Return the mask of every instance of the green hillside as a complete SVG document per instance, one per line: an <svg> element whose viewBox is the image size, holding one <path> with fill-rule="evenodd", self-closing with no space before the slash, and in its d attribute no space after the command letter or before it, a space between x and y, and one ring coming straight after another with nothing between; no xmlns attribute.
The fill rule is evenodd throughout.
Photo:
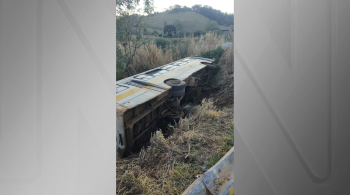
<svg viewBox="0 0 350 195"><path fill-rule="evenodd" d="M162 31L165 21L168 25L173 24L181 24L183 28L183 31L187 32L191 32L191 33L197 30L204 30L205 27L208 22L213 20L211 20L204 16L195 12L191 11L184 11L186 12L174 13L164 12L152 15L153 16L148 16L146 21L149 25L150 28L155 29Z"/></svg>

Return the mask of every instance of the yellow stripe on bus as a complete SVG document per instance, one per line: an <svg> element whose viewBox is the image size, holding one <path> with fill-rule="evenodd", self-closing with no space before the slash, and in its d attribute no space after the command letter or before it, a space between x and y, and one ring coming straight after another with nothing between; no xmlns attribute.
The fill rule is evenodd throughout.
<svg viewBox="0 0 350 195"><path fill-rule="evenodd" d="M193 62L176 70L175 70L157 78L156 78L148 82L154 84L155 84L161 81L166 78L168 78L179 72L180 72L192 65L199 62L197 60ZM127 91L116 96L116 102L117 102L125 98L138 92L142 90L142 88L134 88ZM152 86L147 86L147 88L152 88Z"/></svg>
<svg viewBox="0 0 350 195"><path fill-rule="evenodd" d="M116 96L116 102L120 101L120 100L125 98L142 90L142 88L135 88L131 89L121 94Z"/></svg>

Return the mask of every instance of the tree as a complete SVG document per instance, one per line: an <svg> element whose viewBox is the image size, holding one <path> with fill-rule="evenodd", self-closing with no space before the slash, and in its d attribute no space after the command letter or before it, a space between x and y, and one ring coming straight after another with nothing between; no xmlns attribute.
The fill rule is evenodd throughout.
<svg viewBox="0 0 350 195"><path fill-rule="evenodd" d="M176 27L173 25L166 25L164 28L164 29L163 33L166 34L168 34L170 37L173 33L176 34Z"/></svg>
<svg viewBox="0 0 350 195"><path fill-rule="evenodd" d="M203 5L196 5L192 6L192 11L193 11L207 17L208 18L217 22L218 24L226 26L233 25L233 14L224 13L219 10L217 10L210 6L206 5L202 6Z"/></svg>
<svg viewBox="0 0 350 195"><path fill-rule="evenodd" d="M203 5L197 4L195 5L193 5L192 8L193 11L198 12L202 6Z"/></svg>
<svg viewBox="0 0 350 195"><path fill-rule="evenodd" d="M140 5L140 0L116 0L116 50L117 80L121 79L125 73L129 75L135 74L135 72L131 66L132 62L140 47L149 41L143 36L145 27L147 26L145 22L145 17L140 14L145 13L150 14L153 10L153 0L144 0L144 8L136 8Z"/></svg>
<svg viewBox="0 0 350 195"><path fill-rule="evenodd" d="M118 16L120 14L118 13L123 13L126 11L133 11L137 9L137 8L140 4L140 0L116 0L116 11ZM152 0L144 0L144 2L142 10L145 13L149 14L153 12L154 10L154 4L153 6L154 1Z"/></svg>

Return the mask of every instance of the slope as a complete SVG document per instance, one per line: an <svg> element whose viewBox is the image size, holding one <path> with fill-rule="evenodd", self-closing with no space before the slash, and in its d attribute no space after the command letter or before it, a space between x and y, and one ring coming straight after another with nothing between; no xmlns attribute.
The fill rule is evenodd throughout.
<svg viewBox="0 0 350 195"><path fill-rule="evenodd" d="M193 32L197 30L204 30L207 23L213 20L211 20L204 16L195 12L191 11L187 11L183 12L175 13L164 12L158 13L147 17L147 24L148 22L150 28L159 30L163 30L164 24L165 21L168 25L172 24L176 24L178 23L182 25L183 29L183 31L188 32Z"/></svg>

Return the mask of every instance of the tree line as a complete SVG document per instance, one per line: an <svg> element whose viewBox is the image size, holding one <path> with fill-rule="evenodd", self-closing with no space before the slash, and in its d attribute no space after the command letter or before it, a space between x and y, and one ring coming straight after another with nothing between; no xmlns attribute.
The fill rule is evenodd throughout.
<svg viewBox="0 0 350 195"><path fill-rule="evenodd" d="M188 11L192 11L200 14L212 20L217 22L220 25L227 26L234 25L234 14L223 12L212 7L207 5L203 5L197 4L191 7L176 5L170 6L167 10L168 13L178 13ZM156 14L160 12L158 12L153 13Z"/></svg>

